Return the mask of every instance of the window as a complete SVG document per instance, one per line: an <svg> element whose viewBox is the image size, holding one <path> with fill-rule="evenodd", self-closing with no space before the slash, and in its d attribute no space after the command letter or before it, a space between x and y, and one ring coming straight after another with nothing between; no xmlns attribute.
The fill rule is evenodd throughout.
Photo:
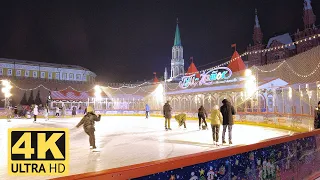
<svg viewBox="0 0 320 180"><path fill-rule="evenodd" d="M60 78L60 73L56 73L56 79L59 80Z"/></svg>
<svg viewBox="0 0 320 180"><path fill-rule="evenodd" d="M76 80L81 80L81 75L79 74L76 75Z"/></svg>
<svg viewBox="0 0 320 180"><path fill-rule="evenodd" d="M45 72L41 72L41 78L45 78Z"/></svg>
<svg viewBox="0 0 320 180"><path fill-rule="evenodd" d="M16 76L21 76L21 70L16 70Z"/></svg>
<svg viewBox="0 0 320 180"><path fill-rule="evenodd" d="M63 80L67 80L67 73L64 73L63 76Z"/></svg>
<svg viewBox="0 0 320 180"><path fill-rule="evenodd" d="M27 69L25 72L25 77L29 77L29 71Z"/></svg>
<svg viewBox="0 0 320 180"><path fill-rule="evenodd" d="M37 71L33 71L33 77L36 78L37 76Z"/></svg>
<svg viewBox="0 0 320 180"><path fill-rule="evenodd" d="M0 71L0 75L3 75L3 69L1 67Z"/></svg>
<svg viewBox="0 0 320 180"><path fill-rule="evenodd" d="M74 74L70 73L69 75L69 79L72 80L73 80L74 76Z"/></svg>
<svg viewBox="0 0 320 180"><path fill-rule="evenodd" d="M7 75L10 76L12 75L12 69L8 69L7 71Z"/></svg>
<svg viewBox="0 0 320 180"><path fill-rule="evenodd" d="M52 73L50 71L48 74L48 79L52 79Z"/></svg>

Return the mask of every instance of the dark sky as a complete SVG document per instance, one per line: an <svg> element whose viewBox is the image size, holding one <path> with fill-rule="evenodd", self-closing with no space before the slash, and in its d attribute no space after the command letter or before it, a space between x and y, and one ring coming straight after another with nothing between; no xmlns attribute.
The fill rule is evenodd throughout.
<svg viewBox="0 0 320 180"><path fill-rule="evenodd" d="M165 66L170 68L171 50L173 43L176 20L178 16L186 67L190 64L189 57L193 56L197 66L203 65L214 62L220 63L225 61L216 62L220 59L229 58L232 54L231 43L237 43L237 48L240 53L244 52L248 44L252 42L252 37L254 21L254 8L257 8L265 42L271 37L275 35L288 32L293 33L298 28L302 29L303 0L191 0L139 0L67 1L5 1L0 4L0 57L48 62L80 65L97 73L98 79L110 82L139 81L152 78L152 73L156 72L162 77ZM315 14L320 18L320 1L313 0L312 4Z"/></svg>

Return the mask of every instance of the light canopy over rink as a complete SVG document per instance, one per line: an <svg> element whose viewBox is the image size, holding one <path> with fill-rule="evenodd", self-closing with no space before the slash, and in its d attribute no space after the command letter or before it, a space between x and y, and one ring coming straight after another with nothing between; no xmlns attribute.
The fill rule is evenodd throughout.
<svg viewBox="0 0 320 180"><path fill-rule="evenodd" d="M48 121L41 119L34 123L30 120L13 120L9 123L5 120L0 120L0 160L0 179L30 179L30 177L9 177L7 174L7 157L7 129L13 127L23 127L50 128L55 127L60 128L65 127L70 129L70 174L79 174L89 172L93 172L147 162L196 153L218 149L213 146L211 129L207 130L199 131L197 121L187 121L187 130L179 129L177 123L172 119L172 131L164 131L164 119L153 117L149 119L142 117L122 117L104 116L96 125L96 143L101 152L90 152L88 136L84 132L81 126L79 129L73 127L80 121L80 118L63 118L52 119ZM251 144L267 139L292 134L292 132L283 130L243 125L235 125L233 129L233 140L234 146L240 145ZM32 179L43 179L43 177L32 177ZM229 146L221 146L218 148L229 148Z"/></svg>

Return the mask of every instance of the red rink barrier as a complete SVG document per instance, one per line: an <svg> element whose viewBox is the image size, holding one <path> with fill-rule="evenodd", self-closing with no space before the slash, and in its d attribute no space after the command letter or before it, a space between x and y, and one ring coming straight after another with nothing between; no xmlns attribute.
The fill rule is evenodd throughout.
<svg viewBox="0 0 320 180"><path fill-rule="evenodd" d="M61 179L72 180L76 179L87 180L92 179L96 180L115 179L120 180L137 178L153 174L164 172L189 166L207 162L216 160L238 154L240 154L264 148L271 146L290 142L295 141L302 141L307 138L312 137L320 137L320 130L313 131L304 133L297 133L290 136L285 136L271 139L254 144L248 145L240 145L222 149L215 150L183 156L177 157L156 161L144 163L128 166L111 169L95 172L73 175L65 177L56 178L56 180L63 180ZM319 154L320 144L317 144L316 151L315 155L317 160L313 162L309 165L319 167L318 170L320 170L320 158ZM310 172L309 177L304 177L304 179L314 179L320 176L320 172L314 171L316 172ZM295 172L298 177L299 170L303 175L303 166ZM309 164L304 167L308 168Z"/></svg>

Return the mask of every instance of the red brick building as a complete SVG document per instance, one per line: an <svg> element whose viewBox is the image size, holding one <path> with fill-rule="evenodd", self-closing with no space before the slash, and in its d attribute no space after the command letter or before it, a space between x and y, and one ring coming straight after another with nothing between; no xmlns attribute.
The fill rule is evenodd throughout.
<svg viewBox="0 0 320 180"><path fill-rule="evenodd" d="M280 49L269 51L261 53L261 50L268 48L278 47L279 46L292 43L292 42L301 40L302 39L313 36L320 33L320 30L316 28L315 24L316 20L316 16L314 15L311 3L311 0L304 0L304 12L303 16L304 28L303 30L298 30L291 37L289 33L284 34L270 38L267 45L263 45L263 35L262 30L259 23L258 15L256 9L255 19L255 23L253 33L253 45L249 45L247 48L248 52L256 51L259 53L253 53L248 55L248 63L249 67L256 65L256 66L274 63L303 52L309 50L314 47L318 46L320 42L318 38L307 41L300 42L295 45L286 46Z"/></svg>

